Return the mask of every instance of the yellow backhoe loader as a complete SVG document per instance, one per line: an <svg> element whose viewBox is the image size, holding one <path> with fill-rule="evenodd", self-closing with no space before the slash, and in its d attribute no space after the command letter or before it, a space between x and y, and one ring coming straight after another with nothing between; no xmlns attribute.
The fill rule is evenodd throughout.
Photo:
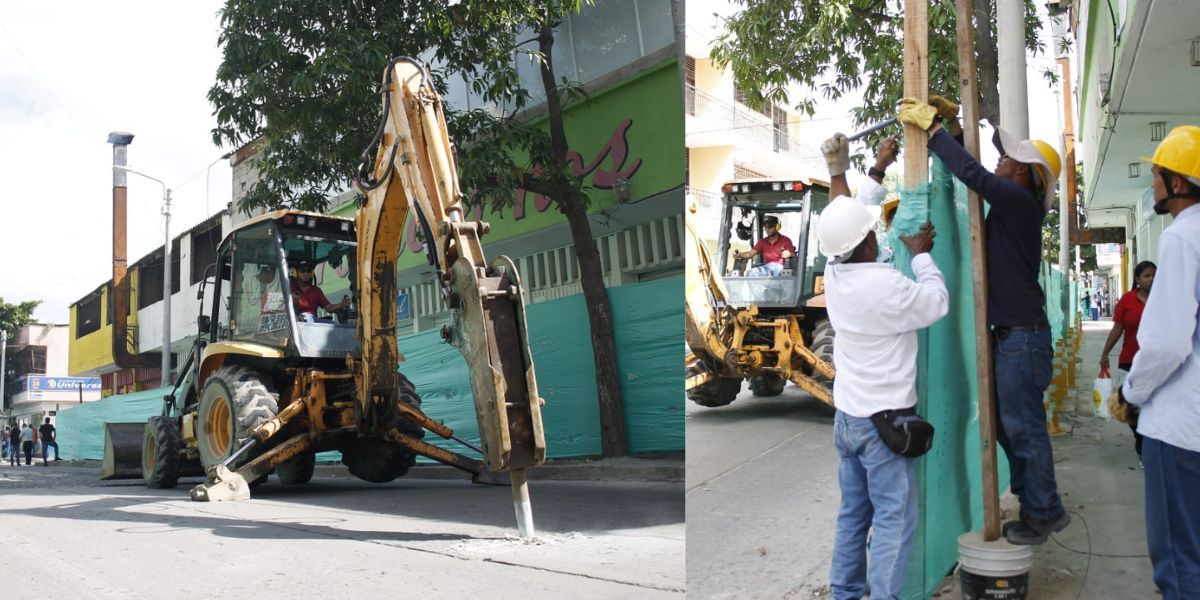
<svg viewBox="0 0 1200 600"><path fill-rule="evenodd" d="M112 478L138 471L150 488L173 488L182 473L202 470L209 478L190 492L194 500L248 499L250 484L265 480L272 471L282 483L306 483L313 475L315 453L338 449L351 474L371 482L387 482L406 473L418 454L472 473L475 481L512 484L520 522L529 509L525 470L544 463L546 449L533 362L530 353L518 270L506 256L486 262L479 239L489 230L486 223L465 220L452 145L447 135L441 101L423 65L405 57L390 64L383 77L383 120L354 181L364 197L355 220L308 212L278 211L243 222L221 242L200 293L204 307L197 319L199 339L161 413L142 426L137 442L110 425L103 474ZM476 447L422 413L414 385L398 371L396 262L409 212L414 214L428 260L454 319L441 332L444 341L457 347L467 362L482 447ZM312 292L296 278L298 271L316 268L346 277L348 302L333 314L322 314L302 298ZM473 448L480 458L470 458L423 441L425 430Z"/></svg>
<svg viewBox="0 0 1200 600"><path fill-rule="evenodd" d="M730 182L723 187L721 226L717 241L719 260L715 260L694 227L695 211L689 214L686 227L685 335L689 351L686 357L686 394L689 399L703 406L714 407L730 404L740 392L743 380L749 380L749 389L757 396L780 395L789 380L832 407L831 384L835 374L832 364L833 332L827 317L821 285L825 259L818 253L814 231L820 210L828 203L828 185L814 180L755 180ZM797 251L775 275L757 274L747 259L738 258L737 250L748 250L764 236L762 222L769 215L781 222L781 233L793 241Z"/></svg>

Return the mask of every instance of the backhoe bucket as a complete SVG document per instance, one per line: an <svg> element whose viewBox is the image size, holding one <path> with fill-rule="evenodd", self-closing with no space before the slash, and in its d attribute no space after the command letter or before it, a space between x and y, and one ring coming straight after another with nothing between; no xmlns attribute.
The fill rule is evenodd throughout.
<svg viewBox="0 0 1200 600"><path fill-rule="evenodd" d="M104 451L100 476L100 480L143 478L141 456L145 423L104 423Z"/></svg>

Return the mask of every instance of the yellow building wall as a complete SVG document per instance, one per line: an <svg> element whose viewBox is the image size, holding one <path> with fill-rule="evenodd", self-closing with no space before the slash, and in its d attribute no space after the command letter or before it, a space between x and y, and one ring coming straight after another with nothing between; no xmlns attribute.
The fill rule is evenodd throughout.
<svg viewBox="0 0 1200 600"><path fill-rule="evenodd" d="M101 289L101 325L99 329L79 338L74 337L78 320L77 303L70 306L70 336L68 366L69 375L75 376L113 365L112 342L113 327L109 320L109 285L104 285ZM131 304L136 303L140 269L135 268L129 271ZM132 328L137 325L137 310L131 310L128 323ZM137 353L136 344L131 344L130 351Z"/></svg>

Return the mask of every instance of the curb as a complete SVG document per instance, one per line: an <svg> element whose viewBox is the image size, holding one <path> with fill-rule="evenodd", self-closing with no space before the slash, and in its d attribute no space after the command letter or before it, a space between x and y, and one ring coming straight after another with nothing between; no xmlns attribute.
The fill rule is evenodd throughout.
<svg viewBox="0 0 1200 600"><path fill-rule="evenodd" d="M592 460L584 459L550 460L543 465L527 472L527 478L532 481L596 481L681 483L686 479L683 452L665 454ZM470 473L440 464L419 464L410 469L404 479L443 480L470 480ZM339 477L352 478L345 466L339 462L317 462L316 475L324 477ZM65 459L59 464L63 466L100 469L101 461L88 459Z"/></svg>

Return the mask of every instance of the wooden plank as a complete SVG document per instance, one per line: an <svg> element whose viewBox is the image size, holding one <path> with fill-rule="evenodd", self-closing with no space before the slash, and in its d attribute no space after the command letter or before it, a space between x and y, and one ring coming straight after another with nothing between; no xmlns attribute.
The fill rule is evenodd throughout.
<svg viewBox="0 0 1200 600"><path fill-rule="evenodd" d="M928 0L905 0L904 25L904 96L928 101ZM915 188L928 182L928 152L927 145L928 135L917 126L905 125L903 147L905 182L908 187Z"/></svg>
<svg viewBox="0 0 1200 600"><path fill-rule="evenodd" d="M969 190L968 211L972 277L974 294L978 400L984 517L983 541L993 541L999 538L1001 528L1000 521L996 448L996 422L991 338L987 320L987 278L985 256L986 252L982 200L976 192ZM957 37L964 144L967 151L979 161L978 95L972 15L972 0L957 0L956 5Z"/></svg>

